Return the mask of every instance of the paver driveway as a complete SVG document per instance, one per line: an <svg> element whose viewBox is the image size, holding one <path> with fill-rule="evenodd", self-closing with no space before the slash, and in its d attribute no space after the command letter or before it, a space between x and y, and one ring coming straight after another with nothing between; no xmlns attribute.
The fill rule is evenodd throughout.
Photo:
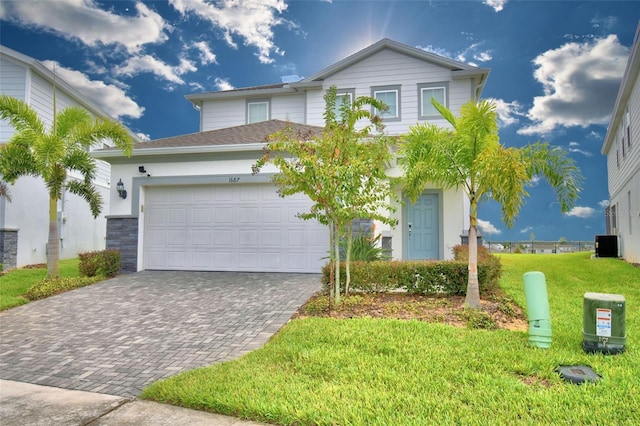
<svg viewBox="0 0 640 426"><path fill-rule="evenodd" d="M152 382L188 369L234 358L261 346L290 319L295 310L320 288L320 275L310 274L235 273L215 272L158 272L146 271L119 277L0 313L0 378L29 383L130 397L139 395L144 387Z"/></svg>

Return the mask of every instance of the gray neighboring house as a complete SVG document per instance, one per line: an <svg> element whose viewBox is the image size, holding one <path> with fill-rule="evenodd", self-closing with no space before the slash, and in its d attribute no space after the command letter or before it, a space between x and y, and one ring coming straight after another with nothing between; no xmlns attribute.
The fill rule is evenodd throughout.
<svg viewBox="0 0 640 426"><path fill-rule="evenodd" d="M606 210L606 224L607 234L618 236L620 256L629 262L640 263L640 51L640 23L639 23L631 50L626 69L622 80L601 153L607 156L608 186L610 203Z"/></svg>
<svg viewBox="0 0 640 426"><path fill-rule="evenodd" d="M48 240L49 204L48 192L42 179L30 176L24 176L8 187L12 197L11 203L4 197L0 197L0 262L5 269L46 262L46 245ZM95 117L112 118L91 99L83 95L37 60L7 47L0 45L0 93L22 100L34 109L47 127L53 122L53 96L55 80L57 111L72 106L82 107ZM105 249L106 221L104 214L94 219L85 200L64 190L62 198L58 203L58 227L61 259L74 258L81 252ZM110 165L100 159L97 163L97 173L93 182L103 200L103 211L109 211ZM0 120L0 145L6 144L14 134L14 130L6 120ZM80 179L81 175L70 172L69 179ZM111 145L110 141L103 141L98 148ZM129 132L134 141L138 139L133 133Z"/></svg>

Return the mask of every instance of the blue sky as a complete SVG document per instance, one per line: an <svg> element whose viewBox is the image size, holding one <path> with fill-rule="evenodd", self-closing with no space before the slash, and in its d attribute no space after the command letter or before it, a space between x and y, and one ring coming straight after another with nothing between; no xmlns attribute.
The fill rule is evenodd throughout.
<svg viewBox="0 0 640 426"><path fill-rule="evenodd" d="M55 67L60 75L144 138L155 139L198 131L198 114L184 96L192 93L275 83L287 78L305 77L385 37L477 66L492 68L482 97L494 99L500 115L502 143L511 147L542 140L570 151L585 176L584 189L575 209L562 215L553 193L543 181L536 181L528 188L530 195L514 227L508 230L501 220L499 205L484 202L479 211L481 230L489 240L541 240L575 239L593 240L594 235L604 233L604 207L607 199L606 162L600 150L640 15L640 1L527 1L505 0L448 1L337 1L231 0L107 1L85 0L18 1L2 0L0 7L0 43Z"/></svg>

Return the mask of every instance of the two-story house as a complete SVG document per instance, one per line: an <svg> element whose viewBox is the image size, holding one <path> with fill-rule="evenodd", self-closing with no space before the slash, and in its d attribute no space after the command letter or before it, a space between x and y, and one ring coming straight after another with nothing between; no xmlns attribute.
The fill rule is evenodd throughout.
<svg viewBox="0 0 640 426"><path fill-rule="evenodd" d="M432 96L458 114L461 105L471 99L478 99L490 70L475 67L390 40L384 39L298 82L188 95L187 99L200 111L200 132L137 144L130 159L113 150L100 150L94 155L112 164L112 182L122 182L132 196L121 200L113 188L106 246L123 250L123 271L151 269L318 272L328 256L328 230L315 222L299 220L295 214L309 210L310 202L305 196L279 198L270 178L277 170L267 169L255 176L251 174L251 165L261 156L266 136L284 127L287 122L299 129L318 131L323 127L324 95L329 87L336 86L341 100L366 95L383 100L390 108L382 114L387 135L402 135L414 124L427 120L446 125L431 104ZM451 247L460 243L460 234L468 225L468 203L462 191L428 187L416 204L406 202L398 207L399 226L377 228L390 243L394 259L451 259ZM402 171L393 163L388 175L397 177Z"/></svg>
<svg viewBox="0 0 640 426"><path fill-rule="evenodd" d="M620 256L631 263L640 263L640 51L640 25L639 23L624 75L622 80L601 153L607 156L608 185L610 205L606 210L606 226L608 234L618 236Z"/></svg>
<svg viewBox="0 0 640 426"><path fill-rule="evenodd" d="M9 185L12 201L0 196L0 262L5 269L46 262L46 246L48 239L49 209L47 189L42 179L26 176L18 179L14 185ZM55 76L56 103L58 112L68 106L80 106L96 117L111 117L91 100L84 96L38 61L4 46L0 46L0 93L22 100L36 111L47 127L53 122L53 97ZM61 259L76 257L79 252L105 249L106 221L104 215L94 220L86 201L73 194L65 192L58 204L58 228L60 236L60 251ZM108 211L110 188L110 165L98 160L98 171L94 182L103 199L103 211ZM14 129L5 120L0 120L0 144L6 143L14 133ZM70 173L70 179L79 178Z"/></svg>

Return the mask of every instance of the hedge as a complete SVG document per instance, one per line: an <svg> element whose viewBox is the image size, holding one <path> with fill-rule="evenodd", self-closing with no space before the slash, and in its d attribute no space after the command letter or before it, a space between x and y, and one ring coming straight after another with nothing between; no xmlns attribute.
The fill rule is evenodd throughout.
<svg viewBox="0 0 640 426"><path fill-rule="evenodd" d="M95 276L93 277L66 277L43 281L29 288L25 294L25 297L30 300L37 300L78 288L90 285L102 280L104 278L99 276Z"/></svg>
<svg viewBox="0 0 640 426"><path fill-rule="evenodd" d="M79 253L79 272L81 276L88 277L99 276L108 277L112 277L116 275L120 268L120 251L113 249L106 250L81 253Z"/></svg>
<svg viewBox="0 0 640 426"><path fill-rule="evenodd" d="M468 278L468 263L464 247L457 246L453 249L457 260L443 261L426 260L422 261L395 261L351 262L350 270L351 280L350 288L357 292L385 292L395 290L405 290L411 293L430 294L464 295L466 291ZM497 287L503 269L498 258L486 252L480 253L479 246L478 278L481 293L485 293ZM330 270L329 263L323 267L322 285L325 291L329 289ZM341 287L343 292L346 279L345 263L341 262Z"/></svg>

